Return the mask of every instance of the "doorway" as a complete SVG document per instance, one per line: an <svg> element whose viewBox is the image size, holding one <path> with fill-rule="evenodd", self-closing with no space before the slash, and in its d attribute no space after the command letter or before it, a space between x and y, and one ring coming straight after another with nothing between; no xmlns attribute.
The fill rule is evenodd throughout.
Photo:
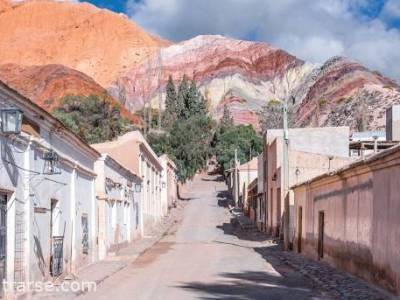
<svg viewBox="0 0 400 300"><path fill-rule="evenodd" d="M297 229L298 227L297 236L297 249L298 253L301 253L302 249L302 208L301 205L298 209L298 222Z"/></svg>
<svg viewBox="0 0 400 300"><path fill-rule="evenodd" d="M59 206L59 202L55 199L51 199L50 218L50 274L54 277L60 276L63 271L63 246L64 232L61 236L60 231L60 225L61 211ZM65 231L65 225L64 228Z"/></svg>
<svg viewBox="0 0 400 300"><path fill-rule="evenodd" d="M277 192L276 196L277 200L276 205L277 203L276 211L277 209L277 232L276 236L280 237L283 232L282 230L283 228L282 223L282 219L281 202L281 188L277 188Z"/></svg>
<svg viewBox="0 0 400 300"><path fill-rule="evenodd" d="M324 215L324 211L320 211L319 214L319 220L318 225L319 223L318 238L318 258L321 259L323 258L324 254Z"/></svg>
<svg viewBox="0 0 400 300"><path fill-rule="evenodd" d="M0 298L3 291L3 282L6 278L6 267L7 257L6 252L7 238L7 195L3 193L0 193L0 284Z"/></svg>

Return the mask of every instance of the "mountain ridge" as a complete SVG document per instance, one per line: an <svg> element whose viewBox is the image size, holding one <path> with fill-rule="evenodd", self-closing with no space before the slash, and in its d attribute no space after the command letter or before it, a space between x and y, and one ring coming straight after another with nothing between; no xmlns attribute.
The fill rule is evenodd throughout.
<svg viewBox="0 0 400 300"><path fill-rule="evenodd" d="M59 2L48 0L25 1L15 4L5 0L0 0L0 65L3 65L3 79L7 79L17 85L16 71L22 68L19 89L24 92L35 90L35 86L29 86L35 80L28 80L23 76L37 72L37 76L45 80L40 73L51 75L50 69L61 70L62 64L68 71L58 73L56 82L69 83L76 94L91 91L102 94L105 90L132 113L139 111L149 102L154 108L162 108L167 78L171 75L177 85L184 74L195 79L209 102L212 116L216 119L221 117L224 105L228 105L237 124L250 124L259 129L259 121L263 107L271 100L293 98L294 126L327 126L348 125L355 131L360 116L368 121L365 129L380 130L384 128L384 112L387 107L400 101L399 87L396 82L350 59L335 57L320 65L309 63L283 50L263 42L245 41L218 35L202 35L174 44L148 33L125 16L85 3ZM56 104L61 95L68 92L68 88L60 88L60 93L49 84L39 95L34 95L35 100L53 110L53 105L44 103L44 98L52 99ZM77 69L81 74L72 72Z"/></svg>
<svg viewBox="0 0 400 300"><path fill-rule="evenodd" d="M85 73L94 79L105 88L125 69L129 69L159 48L170 44L170 42L150 34L123 15L114 13L108 10L98 8L90 3L58 2L47 0L30 1L13 4L5 0L0 0L0 49L0 64L13 63L23 65L36 65L61 64Z"/></svg>

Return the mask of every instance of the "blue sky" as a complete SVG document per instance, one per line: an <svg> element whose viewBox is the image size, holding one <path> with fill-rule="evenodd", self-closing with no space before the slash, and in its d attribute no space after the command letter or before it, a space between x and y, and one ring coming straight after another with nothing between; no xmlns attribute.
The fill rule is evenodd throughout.
<svg viewBox="0 0 400 300"><path fill-rule="evenodd" d="M131 19L149 31L162 37L174 41L186 40L199 34L220 34L242 39L263 41L283 49L305 60L316 63L322 63L331 56L338 55L347 56L361 62L371 68L399 80L400 72L400 0L212 0L88 0L94 4L100 7L127 14Z"/></svg>
<svg viewBox="0 0 400 300"><path fill-rule="evenodd" d="M126 0L89 0L91 1L87 1L99 7L104 8L120 13L120 12L125 13L126 11Z"/></svg>

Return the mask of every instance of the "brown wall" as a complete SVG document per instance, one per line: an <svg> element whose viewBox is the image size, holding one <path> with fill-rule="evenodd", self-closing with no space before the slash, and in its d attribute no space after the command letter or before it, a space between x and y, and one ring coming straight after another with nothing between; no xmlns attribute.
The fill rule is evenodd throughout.
<svg viewBox="0 0 400 300"><path fill-rule="evenodd" d="M324 177L294 189L295 205L295 219L296 229L295 250L298 250L299 220L299 207L302 207L302 253L318 260L318 250L319 212L324 211L324 255L322 259L327 262L372 282L377 283L390 290L400 292L400 154L398 150L389 156L344 170L336 175Z"/></svg>

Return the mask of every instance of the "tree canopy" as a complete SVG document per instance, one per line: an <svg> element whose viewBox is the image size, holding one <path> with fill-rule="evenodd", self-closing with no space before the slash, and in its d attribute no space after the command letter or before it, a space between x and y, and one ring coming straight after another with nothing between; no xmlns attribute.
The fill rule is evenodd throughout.
<svg viewBox="0 0 400 300"><path fill-rule="evenodd" d="M205 167L208 159L212 152L210 146L213 134L214 123L208 114L207 105L207 101L198 89L196 82L192 80L189 87L187 75L184 75L177 90L171 76L169 78L166 89L165 109L163 123L164 129L164 133L150 133L147 137L149 143L158 155L166 153L172 158L177 166L179 179L182 183L191 178L200 170Z"/></svg>
<svg viewBox="0 0 400 300"><path fill-rule="evenodd" d="M82 138L89 144L102 142L114 139L118 136L130 130L134 129L129 120L121 116L120 110L119 106L113 104L108 100L99 98L96 94L88 97L80 96L67 96L62 99L59 107L53 111L54 116L60 120L64 125Z"/></svg>
<svg viewBox="0 0 400 300"><path fill-rule="evenodd" d="M222 172L223 171L229 169L234 161L234 157L235 149L237 149L239 162L242 164L248 161L262 152L262 140L251 125L239 125L228 127L221 131L215 142L215 151L218 164Z"/></svg>

